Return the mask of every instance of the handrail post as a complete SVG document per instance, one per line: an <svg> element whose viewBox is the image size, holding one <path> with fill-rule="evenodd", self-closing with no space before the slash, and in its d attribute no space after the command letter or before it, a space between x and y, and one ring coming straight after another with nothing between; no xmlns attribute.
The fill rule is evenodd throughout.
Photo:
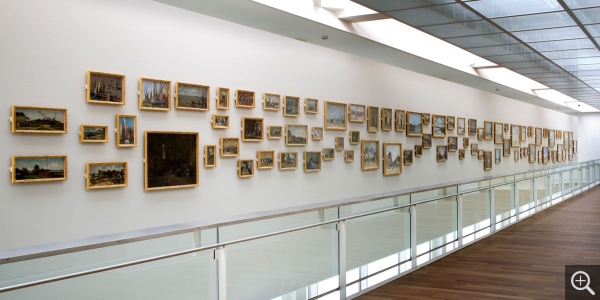
<svg viewBox="0 0 600 300"><path fill-rule="evenodd" d="M546 208L547 208L551 205L552 197L552 188L551 184L552 176L554 175L549 174L551 175L546 176L546 189L547 203Z"/></svg>
<svg viewBox="0 0 600 300"><path fill-rule="evenodd" d="M573 171L571 168L570 173L569 179L570 181L570 190L571 198L574 194L574 193L573 186L574 188L573 181L574 183L573 176Z"/></svg>
<svg viewBox="0 0 600 300"><path fill-rule="evenodd" d="M564 195L565 197L564 190L564 171L561 171L559 175L560 175L560 179L559 177L560 182L560 186L561 200L562 202L564 199Z"/></svg>
<svg viewBox="0 0 600 300"><path fill-rule="evenodd" d="M410 210L409 209L411 222L410 223L410 231L411 263L411 269L412 269L416 268L417 264L417 229L416 231L417 216L416 205L411 205Z"/></svg>
<svg viewBox="0 0 600 300"><path fill-rule="evenodd" d="M217 249L214 253L214 257L218 262L218 300L227 300L227 284L226 261L226 256L225 247Z"/></svg>
<svg viewBox="0 0 600 300"><path fill-rule="evenodd" d="M520 218L519 209L519 197L518 184L517 182L513 182L512 187L512 192L513 190L512 196L513 194L512 201L512 205L515 211L515 222L518 222Z"/></svg>
<svg viewBox="0 0 600 300"><path fill-rule="evenodd" d="M339 294L340 300L345 300L346 298L346 237L346 224L345 219L337 223L338 237L338 256L339 278L339 289L340 293Z"/></svg>
<svg viewBox="0 0 600 300"><path fill-rule="evenodd" d="M530 190L530 196L532 199L534 204L533 211L534 209L533 214L534 214L538 212L538 208L537 191L537 178L533 177L532 177L530 185L531 192Z"/></svg>
<svg viewBox="0 0 600 300"><path fill-rule="evenodd" d="M488 189L488 190L490 202L489 206L490 208L490 233L494 233L496 231L495 210L495 197L494 188L493 188Z"/></svg>
<svg viewBox="0 0 600 300"><path fill-rule="evenodd" d="M463 243L463 211L462 194L456 197L457 207L457 233L458 247L462 247Z"/></svg>

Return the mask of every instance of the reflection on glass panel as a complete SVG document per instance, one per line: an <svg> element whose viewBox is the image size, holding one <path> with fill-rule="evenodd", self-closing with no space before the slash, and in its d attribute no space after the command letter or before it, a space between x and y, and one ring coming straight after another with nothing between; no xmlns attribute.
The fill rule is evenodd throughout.
<svg viewBox="0 0 600 300"><path fill-rule="evenodd" d="M567 4L568 7L572 9L585 8L587 7L598 6L598 0L564 0L565 4Z"/></svg>
<svg viewBox="0 0 600 300"><path fill-rule="evenodd" d="M515 215L515 212L513 206L513 201L514 195L513 184L509 184L495 187L493 191L494 195L494 204L495 202L494 210L496 215L495 218L495 222L499 222L508 218Z"/></svg>
<svg viewBox="0 0 600 300"><path fill-rule="evenodd" d="M303 288L320 282L338 275L338 239L335 223L322 226L232 245L226 248L227 260L228 299L241 299L245 300L260 299L271 299ZM338 288L336 283L332 288Z"/></svg>
<svg viewBox="0 0 600 300"><path fill-rule="evenodd" d="M460 4L455 3L453 4L427 7L408 10L389 12L388 14L392 17L412 26L421 26L443 24L458 21L469 21L481 19L481 18Z"/></svg>
<svg viewBox="0 0 600 300"><path fill-rule="evenodd" d="M573 12L577 18L581 21L581 23L585 25L589 24L600 23L600 8L590 8L586 9L576 10Z"/></svg>
<svg viewBox="0 0 600 300"><path fill-rule="evenodd" d="M580 49L583 48L591 48L595 47L593 43L587 38L575 39L570 39L561 41L539 42L529 43L530 46L539 51L551 51Z"/></svg>
<svg viewBox="0 0 600 300"><path fill-rule="evenodd" d="M503 18L491 20L508 31L533 30L536 29L552 28L566 26L575 26L577 25L569 15L565 12L555 12L551 13L539 14Z"/></svg>
<svg viewBox="0 0 600 300"><path fill-rule="evenodd" d="M555 199L561 196L560 178L560 174L558 173L551 175L552 180L551 181L552 198Z"/></svg>
<svg viewBox="0 0 600 300"><path fill-rule="evenodd" d="M552 59L561 59L576 58L580 58L594 56L598 56L600 55L600 51L596 49L581 49L579 50L573 50L553 52L545 52L543 53L547 58ZM581 75L584 76L586 75Z"/></svg>
<svg viewBox="0 0 600 300"><path fill-rule="evenodd" d="M463 222L463 226L462 230L463 238L468 235L490 226L490 213L489 190L484 190L462 195Z"/></svg>
<svg viewBox="0 0 600 300"><path fill-rule="evenodd" d="M428 252L430 250L439 247L456 239L457 219L456 221L457 214L455 197L450 197L442 200L433 201L417 205L417 224L416 228L417 248L417 255Z"/></svg>
<svg viewBox="0 0 600 300"><path fill-rule="evenodd" d="M554 40L558 40L572 38L583 38L587 37L579 27L563 27L565 28L545 29L530 31L514 32L513 34L525 42L533 42Z"/></svg>
<svg viewBox="0 0 600 300"><path fill-rule="evenodd" d="M472 183L462 184L458 186L458 192L462 192L473 191L482 188L488 187L490 183L490 181L489 180L485 180L483 181L474 182Z"/></svg>
<svg viewBox="0 0 600 300"><path fill-rule="evenodd" d="M410 195L402 195L404 196L395 197L360 203L342 206L339 207L339 214L340 218L371 212L388 208L396 207L410 203Z"/></svg>
<svg viewBox="0 0 600 300"><path fill-rule="evenodd" d="M534 204L532 194L532 180L525 180L517 183L517 189L516 193L517 197L517 201L519 209L519 213L526 211L534 207Z"/></svg>
<svg viewBox="0 0 600 300"><path fill-rule="evenodd" d="M530 0L526 1L518 0L487 0L467 3L470 6L484 15L489 18L510 16L535 13L544 12L560 11L563 9L556 0Z"/></svg>
<svg viewBox="0 0 600 300"><path fill-rule="evenodd" d="M537 177L535 180L535 189L536 198L538 205L544 204L548 202L549 200L547 188L548 178L547 176L543 176L541 177Z"/></svg>
<svg viewBox="0 0 600 300"><path fill-rule="evenodd" d="M600 64L600 57L590 57L584 58L586 57L582 58L577 58L561 59L557 59L553 61L560 65L565 65L594 64Z"/></svg>
<svg viewBox="0 0 600 300"><path fill-rule="evenodd" d="M573 192L579 190L580 186L580 177L581 179L580 169L574 169L572 172L572 186Z"/></svg>
<svg viewBox="0 0 600 300"><path fill-rule="evenodd" d="M571 193L571 175L570 177L571 172L569 171L565 171L567 172L563 172L563 187L564 195Z"/></svg>
<svg viewBox="0 0 600 300"><path fill-rule="evenodd" d="M212 249L162 260L94 274L0 294L0 300L31 299L55 299L68 300L95 299L162 300L166 299L199 300L217 300L217 283L216 262L213 258L213 250Z"/></svg>
<svg viewBox="0 0 600 300"><path fill-rule="evenodd" d="M458 186L452 186L450 187L442 188L433 190L416 193L411 194L411 203L414 203L426 200L444 196L452 195L456 194L458 190Z"/></svg>

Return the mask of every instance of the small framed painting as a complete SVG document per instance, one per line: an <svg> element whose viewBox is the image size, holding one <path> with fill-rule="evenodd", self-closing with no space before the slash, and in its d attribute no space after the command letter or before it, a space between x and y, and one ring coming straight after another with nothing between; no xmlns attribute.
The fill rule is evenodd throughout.
<svg viewBox="0 0 600 300"><path fill-rule="evenodd" d="M298 152L280 152L279 155L279 170L294 170L298 168Z"/></svg>
<svg viewBox="0 0 600 300"><path fill-rule="evenodd" d="M230 119L228 115L222 115L214 114L213 113L211 122L212 124L212 128L215 129L229 129Z"/></svg>
<svg viewBox="0 0 600 300"><path fill-rule="evenodd" d="M304 171L307 172L319 172L321 169L321 156L322 158L321 152L317 151L305 151L304 154Z"/></svg>
<svg viewBox="0 0 600 300"><path fill-rule="evenodd" d="M478 154L478 145L477 143L473 143L470 145L471 151L471 155L473 155L473 156Z"/></svg>
<svg viewBox="0 0 600 300"><path fill-rule="evenodd" d="M216 156L217 149L217 145L205 145L204 154L204 167L207 168L211 168L216 167L217 163Z"/></svg>
<svg viewBox="0 0 600 300"><path fill-rule="evenodd" d="M549 131L548 140L548 146L551 147L555 147L555 130L550 129Z"/></svg>
<svg viewBox="0 0 600 300"><path fill-rule="evenodd" d="M284 98L284 106L283 113L284 111L284 116L289 117L299 117L300 115L300 98L295 96L287 96L287 94Z"/></svg>
<svg viewBox="0 0 600 300"><path fill-rule="evenodd" d="M512 148L520 147L520 126L518 125L511 125L510 142Z"/></svg>
<svg viewBox="0 0 600 300"><path fill-rule="evenodd" d="M80 142L85 143L108 143L108 126L104 125L97 125L81 124L80 127L80 133L79 131L80 138Z"/></svg>
<svg viewBox="0 0 600 300"><path fill-rule="evenodd" d="M312 140L323 140L324 133L323 128L324 127L312 127Z"/></svg>
<svg viewBox="0 0 600 300"><path fill-rule="evenodd" d="M412 165L413 163L413 150L404 150L404 165Z"/></svg>
<svg viewBox="0 0 600 300"><path fill-rule="evenodd" d="M392 129L392 109L388 108L382 108L381 111L381 130L384 131L391 131Z"/></svg>
<svg viewBox="0 0 600 300"><path fill-rule="evenodd" d="M510 155L510 139L503 139L503 148L502 146L503 152L503 156L505 157L509 157Z"/></svg>
<svg viewBox="0 0 600 300"><path fill-rule="evenodd" d="M243 90L236 90L236 107L241 108L255 108L255 92L251 91Z"/></svg>
<svg viewBox="0 0 600 300"><path fill-rule="evenodd" d="M488 121L484 121L484 140L492 140L493 138L493 129L492 122Z"/></svg>
<svg viewBox="0 0 600 300"><path fill-rule="evenodd" d="M344 156L345 158L345 162L353 162L354 160L354 150L345 150Z"/></svg>
<svg viewBox="0 0 600 300"><path fill-rule="evenodd" d="M455 124L456 118L453 116L447 116L446 119L446 129L451 131L455 130Z"/></svg>
<svg viewBox="0 0 600 300"><path fill-rule="evenodd" d="M349 142L351 145L355 145L360 143L360 131L350 131L349 136Z"/></svg>
<svg viewBox="0 0 600 300"><path fill-rule="evenodd" d="M238 178L250 178L254 176L254 161L251 159L238 159Z"/></svg>
<svg viewBox="0 0 600 300"><path fill-rule="evenodd" d="M406 111L404 110L395 110L395 131L400 132L401 132L405 131L406 125Z"/></svg>
<svg viewBox="0 0 600 300"><path fill-rule="evenodd" d="M138 95L139 108L140 110L171 111L171 81L146 78L140 78L139 83L139 97Z"/></svg>
<svg viewBox="0 0 600 300"><path fill-rule="evenodd" d="M333 148L325 148L322 150L323 154L323 161L327 161L334 160L335 158L335 149Z"/></svg>
<svg viewBox="0 0 600 300"><path fill-rule="evenodd" d="M286 146L304 146L308 145L308 125L296 125L286 124ZM314 135L313 138L314 140Z"/></svg>
<svg viewBox="0 0 600 300"><path fill-rule="evenodd" d="M385 142L383 145L383 151L386 155L383 155L384 162L383 173L384 176L397 175L402 174L402 144L400 143ZM412 152L411 154L410 160L412 164Z"/></svg>
<svg viewBox="0 0 600 300"><path fill-rule="evenodd" d="M281 139L282 137L282 126L268 126L267 129L267 135L268 139Z"/></svg>
<svg viewBox="0 0 600 300"><path fill-rule="evenodd" d="M448 151L453 152L457 151L458 149L458 138L454 136L450 136L449 138L448 136Z"/></svg>
<svg viewBox="0 0 600 300"><path fill-rule="evenodd" d="M422 145L415 145L414 152L415 156L418 157L422 156L423 152L423 148Z"/></svg>
<svg viewBox="0 0 600 300"><path fill-rule="evenodd" d="M510 127L508 123L504 123L503 126L504 132L508 133L510 131Z"/></svg>
<svg viewBox="0 0 600 300"><path fill-rule="evenodd" d="M492 152L490 151L485 151L484 154L484 171L487 171L492 169Z"/></svg>
<svg viewBox="0 0 600 300"><path fill-rule="evenodd" d="M484 150L478 150L478 160L483 160L484 154Z"/></svg>
<svg viewBox="0 0 600 300"><path fill-rule="evenodd" d="M477 128L477 137L478 141L483 141L484 139L484 128Z"/></svg>
<svg viewBox="0 0 600 300"><path fill-rule="evenodd" d="M12 106L12 124L11 128L13 133L28 133L51 134L67 134L67 109L57 108L29 107L31 106Z"/></svg>
<svg viewBox="0 0 600 300"><path fill-rule="evenodd" d="M439 145L437 148L436 155L438 163L439 162L443 162L447 161L448 155L448 147Z"/></svg>
<svg viewBox="0 0 600 300"><path fill-rule="evenodd" d="M422 137L422 145L424 149L430 149L432 146L432 138L431 134L423 134Z"/></svg>
<svg viewBox="0 0 600 300"><path fill-rule="evenodd" d="M217 95L216 108L219 110L227 110L229 109L230 95L230 91L228 88L218 87L217 90Z"/></svg>
<svg viewBox="0 0 600 300"><path fill-rule="evenodd" d="M526 135L526 126L520 126L520 141L526 141L527 136Z"/></svg>
<svg viewBox="0 0 600 300"><path fill-rule="evenodd" d="M305 100L305 113L310 114L317 114L318 112L318 101L317 99L307 98Z"/></svg>
<svg viewBox="0 0 600 300"><path fill-rule="evenodd" d="M364 172L364 170L374 170L379 169L380 165L379 166L380 159L379 144L379 140L366 140L362 139L361 142L361 168Z"/></svg>
<svg viewBox="0 0 600 300"><path fill-rule="evenodd" d="M459 160L464 160L465 158L465 149L459 149L458 156L459 156Z"/></svg>
<svg viewBox="0 0 600 300"><path fill-rule="evenodd" d="M240 143L240 139L238 138L222 138L224 137L220 138L220 156L223 157L238 157L239 155Z"/></svg>
<svg viewBox="0 0 600 300"><path fill-rule="evenodd" d="M257 155L257 169L261 170L274 168L274 164L275 158L274 159L275 151L271 150L258 150Z"/></svg>
<svg viewBox="0 0 600 300"><path fill-rule="evenodd" d="M503 123L494 122L494 144L502 144L504 139L503 138Z"/></svg>
<svg viewBox="0 0 600 300"><path fill-rule="evenodd" d="M137 147L137 118L135 115L117 114L116 117L116 147Z"/></svg>
<svg viewBox="0 0 600 300"><path fill-rule="evenodd" d="M542 144L542 128L537 128L536 126L535 131L535 145L537 146L541 146Z"/></svg>
<svg viewBox="0 0 600 300"><path fill-rule="evenodd" d="M424 132L423 131L423 117L421 113L407 111L406 115L407 121L406 120L407 127L406 132L407 130L407 136L415 137L419 137L423 136Z"/></svg>
<svg viewBox="0 0 600 300"><path fill-rule="evenodd" d="M463 148L469 148L469 138L467 137L463 137Z"/></svg>
<svg viewBox="0 0 600 300"><path fill-rule="evenodd" d="M125 75L89 71L87 73L87 83L86 87L87 91L86 96L86 102L90 103L102 104L125 105Z"/></svg>
<svg viewBox="0 0 600 300"><path fill-rule="evenodd" d="M175 87L175 109L186 110L208 111L210 108L209 101L208 97L210 96L210 87L208 86L193 84L176 82Z"/></svg>
<svg viewBox="0 0 600 300"><path fill-rule="evenodd" d="M264 131L264 118L258 118L242 117L242 141L257 142L262 142L264 139L263 131Z"/></svg>
<svg viewBox="0 0 600 300"><path fill-rule="evenodd" d="M543 164L547 164L548 163L549 155L549 151L548 147L542 147L542 162Z"/></svg>
<svg viewBox="0 0 600 300"><path fill-rule="evenodd" d="M281 96L277 94L268 93L264 93L263 100L263 110L279 111L281 107Z"/></svg>
<svg viewBox="0 0 600 300"><path fill-rule="evenodd" d="M128 184L128 162L92 162L86 164L86 189L98 189L113 188L126 187Z"/></svg>
<svg viewBox="0 0 600 300"><path fill-rule="evenodd" d="M422 114L423 118L423 124L425 125L429 125L431 122L431 114L428 113L424 113Z"/></svg>
<svg viewBox="0 0 600 300"><path fill-rule="evenodd" d="M344 137L336 137L335 140L335 149L336 151L340 151L344 150Z"/></svg>
<svg viewBox="0 0 600 300"><path fill-rule="evenodd" d="M445 138L446 136L446 118L445 116L437 115L433 115L432 118L433 118L432 123L432 133L434 138Z"/></svg>
<svg viewBox="0 0 600 300"><path fill-rule="evenodd" d="M367 109L367 131L373 133L375 133L379 131L379 108L374 106L368 106Z"/></svg>
<svg viewBox="0 0 600 300"><path fill-rule="evenodd" d="M12 156L11 179L11 183L18 183L47 182L56 181L62 181L67 179L67 156Z"/></svg>
<svg viewBox="0 0 600 300"><path fill-rule="evenodd" d="M466 132L466 122L465 118L459 118L461 117L457 118L457 134L462 134L463 136Z"/></svg>
<svg viewBox="0 0 600 300"><path fill-rule="evenodd" d="M514 150L514 161L517 162L519 161L520 157L519 152L518 150ZM535 159L535 156L534 157Z"/></svg>
<svg viewBox="0 0 600 300"><path fill-rule="evenodd" d="M358 122L363 123L365 122L366 114L366 109L365 105L351 104L349 104L349 113L348 111L349 117L349 121L352 122Z"/></svg>
<svg viewBox="0 0 600 300"><path fill-rule="evenodd" d="M496 164L500 164L501 163L501 159L503 155L502 153L502 149L495 149L495 162Z"/></svg>
<svg viewBox="0 0 600 300"><path fill-rule="evenodd" d="M347 104L345 103L336 102L328 101L324 101L324 130L347 130L347 118L346 120Z"/></svg>
<svg viewBox="0 0 600 300"><path fill-rule="evenodd" d="M477 133L477 120L475 119L470 119L468 120L469 124L468 129L468 134L471 135L476 135Z"/></svg>

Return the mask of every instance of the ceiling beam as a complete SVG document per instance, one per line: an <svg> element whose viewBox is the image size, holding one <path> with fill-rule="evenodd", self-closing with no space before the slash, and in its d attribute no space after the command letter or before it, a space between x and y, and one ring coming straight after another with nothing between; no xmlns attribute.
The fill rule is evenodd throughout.
<svg viewBox="0 0 600 300"><path fill-rule="evenodd" d="M563 1L565 0L556 0L563 8L567 13L580 28L583 32L599 51L600 51L600 46L597 41L596 41L585 27L581 22L575 15L568 5Z"/></svg>

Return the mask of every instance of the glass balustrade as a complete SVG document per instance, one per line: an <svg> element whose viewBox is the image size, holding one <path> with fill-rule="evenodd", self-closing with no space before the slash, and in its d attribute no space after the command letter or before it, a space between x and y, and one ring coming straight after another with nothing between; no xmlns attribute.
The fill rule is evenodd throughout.
<svg viewBox="0 0 600 300"><path fill-rule="evenodd" d="M488 189L469 193L462 195L462 223L463 227L462 229L463 243L468 243L482 237L490 232L490 216L491 212L490 205L490 193Z"/></svg>
<svg viewBox="0 0 600 300"><path fill-rule="evenodd" d="M416 235L417 265L422 264L455 248L457 240L457 208L456 197L450 197L428 202L416 206Z"/></svg>

